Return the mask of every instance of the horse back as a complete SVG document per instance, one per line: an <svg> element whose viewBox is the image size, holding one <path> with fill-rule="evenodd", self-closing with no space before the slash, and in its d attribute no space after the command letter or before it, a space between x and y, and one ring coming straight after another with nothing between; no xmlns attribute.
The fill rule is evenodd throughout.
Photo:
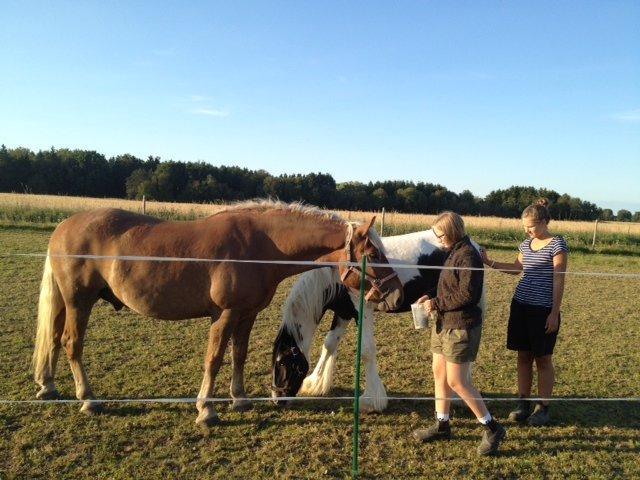
<svg viewBox="0 0 640 480"><path fill-rule="evenodd" d="M119 302L142 314L158 318L177 319L207 316L221 308L230 308L236 305L260 303L254 297L267 298L276 290L268 279L271 271L263 265L210 262L205 260L220 258L238 259L260 257L250 250L261 237L250 217L239 215L215 215L204 220L171 222L118 209L100 209L76 214L60 224L52 235L49 246L54 274L65 297L72 297L89 302L98 298L105 298L116 306ZM56 255L87 255L99 257L116 257L120 256L201 259L206 261L171 261L98 258L56 257ZM256 277L264 281L256 285Z"/></svg>
<svg viewBox="0 0 640 480"><path fill-rule="evenodd" d="M238 240L233 223L223 218L213 224L202 221L166 221L150 216L113 208L105 208L78 213L67 219L58 226L51 237L49 246L52 253L114 255L181 256L188 254L194 256L201 255L208 258L223 246L240 244L236 241L230 243L229 240Z"/></svg>

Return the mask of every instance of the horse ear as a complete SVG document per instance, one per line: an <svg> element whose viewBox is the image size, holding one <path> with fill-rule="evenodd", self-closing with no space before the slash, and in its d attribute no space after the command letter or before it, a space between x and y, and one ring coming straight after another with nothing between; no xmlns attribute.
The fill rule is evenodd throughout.
<svg viewBox="0 0 640 480"><path fill-rule="evenodd" d="M364 237L369 235L368 234L369 230L371 229L375 222L376 217L374 216L373 216L368 224L367 223L363 223L358 226L356 230L356 234L360 237Z"/></svg>
<svg viewBox="0 0 640 480"><path fill-rule="evenodd" d="M371 219L368 226L366 230L367 231L374 226L376 218L375 214Z"/></svg>

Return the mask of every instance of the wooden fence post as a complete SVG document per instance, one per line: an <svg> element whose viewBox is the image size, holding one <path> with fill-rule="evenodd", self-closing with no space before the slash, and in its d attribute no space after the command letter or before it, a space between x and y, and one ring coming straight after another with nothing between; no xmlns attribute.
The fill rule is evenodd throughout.
<svg viewBox="0 0 640 480"><path fill-rule="evenodd" d="M145 195L143 195L142 202L142 213L145 214L146 214L146 199Z"/></svg>
<svg viewBox="0 0 640 480"><path fill-rule="evenodd" d="M381 237L384 235L385 217L385 209L384 207L382 208L381 219L380 235Z"/></svg>
<svg viewBox="0 0 640 480"><path fill-rule="evenodd" d="M598 220L597 218L595 221L595 223L593 237L592 244L592 248L595 248L596 240L597 236Z"/></svg>

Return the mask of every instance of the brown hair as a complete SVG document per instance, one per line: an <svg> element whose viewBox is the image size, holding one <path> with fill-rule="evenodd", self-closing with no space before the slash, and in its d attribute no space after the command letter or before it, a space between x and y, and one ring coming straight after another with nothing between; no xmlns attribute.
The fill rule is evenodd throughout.
<svg viewBox="0 0 640 480"><path fill-rule="evenodd" d="M444 211L437 216L431 228L438 227L454 244L460 240L466 235L464 222L461 216L454 212L450 211Z"/></svg>
<svg viewBox="0 0 640 480"><path fill-rule="evenodd" d="M544 220L548 224L551 220L551 218L548 207L549 203L548 199L542 198L525 208L522 214L521 218L530 218L537 222Z"/></svg>

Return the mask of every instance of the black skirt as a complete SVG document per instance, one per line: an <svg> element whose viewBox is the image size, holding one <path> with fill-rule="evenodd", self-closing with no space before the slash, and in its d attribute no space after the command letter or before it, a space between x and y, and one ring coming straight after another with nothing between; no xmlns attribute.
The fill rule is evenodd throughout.
<svg viewBox="0 0 640 480"><path fill-rule="evenodd" d="M539 357L552 354L554 349L557 337L560 327L560 317L557 331L547 334L545 328L548 316L553 308L524 304L512 299L510 314L508 325L507 338L507 347L509 350L533 352L534 357Z"/></svg>

